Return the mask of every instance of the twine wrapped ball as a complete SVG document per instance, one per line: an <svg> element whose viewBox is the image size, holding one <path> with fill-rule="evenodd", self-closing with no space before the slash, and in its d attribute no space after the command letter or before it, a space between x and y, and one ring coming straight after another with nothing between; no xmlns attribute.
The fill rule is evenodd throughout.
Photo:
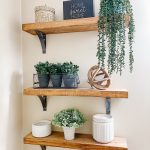
<svg viewBox="0 0 150 150"><path fill-rule="evenodd" d="M110 85L110 79L108 74L105 70L101 68L97 65L92 67L91 67L89 71L88 70L88 75L89 85L90 83L91 87L95 87L96 89L103 90L109 87Z"/></svg>

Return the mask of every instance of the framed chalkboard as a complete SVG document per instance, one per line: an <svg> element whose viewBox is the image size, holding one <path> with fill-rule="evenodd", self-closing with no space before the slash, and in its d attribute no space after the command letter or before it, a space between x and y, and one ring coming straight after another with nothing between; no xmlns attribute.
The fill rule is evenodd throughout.
<svg viewBox="0 0 150 150"><path fill-rule="evenodd" d="M72 19L83 18L94 17L93 6L93 0L71 0L69 1L65 1L64 0L63 5L64 18L65 20L68 19Z"/></svg>

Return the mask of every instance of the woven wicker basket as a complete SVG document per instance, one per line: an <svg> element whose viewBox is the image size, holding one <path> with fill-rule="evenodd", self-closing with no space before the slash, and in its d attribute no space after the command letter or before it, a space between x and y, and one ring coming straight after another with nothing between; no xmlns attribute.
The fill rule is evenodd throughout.
<svg viewBox="0 0 150 150"><path fill-rule="evenodd" d="M54 21L55 19L55 9L47 6L45 5L43 6L39 6L35 7L35 22L45 22Z"/></svg>

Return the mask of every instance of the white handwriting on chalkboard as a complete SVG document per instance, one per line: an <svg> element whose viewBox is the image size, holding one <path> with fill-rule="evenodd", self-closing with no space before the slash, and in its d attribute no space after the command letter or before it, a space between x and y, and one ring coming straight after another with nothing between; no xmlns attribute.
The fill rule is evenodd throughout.
<svg viewBox="0 0 150 150"><path fill-rule="evenodd" d="M86 11L86 7L85 7L83 2L79 3L73 3L71 6L71 13L70 11L71 15L70 13L72 19L81 18L83 18Z"/></svg>

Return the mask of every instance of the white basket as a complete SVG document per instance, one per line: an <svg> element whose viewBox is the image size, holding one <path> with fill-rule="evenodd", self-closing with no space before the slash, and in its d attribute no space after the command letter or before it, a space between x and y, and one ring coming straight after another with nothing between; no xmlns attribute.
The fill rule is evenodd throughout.
<svg viewBox="0 0 150 150"><path fill-rule="evenodd" d="M35 7L35 22L45 22L54 21L55 19L55 9L47 6L45 5L43 6L39 6Z"/></svg>
<svg viewBox="0 0 150 150"><path fill-rule="evenodd" d="M36 122L32 124L32 135L35 137L46 137L50 135L51 133L51 121L47 120L43 120Z"/></svg>

